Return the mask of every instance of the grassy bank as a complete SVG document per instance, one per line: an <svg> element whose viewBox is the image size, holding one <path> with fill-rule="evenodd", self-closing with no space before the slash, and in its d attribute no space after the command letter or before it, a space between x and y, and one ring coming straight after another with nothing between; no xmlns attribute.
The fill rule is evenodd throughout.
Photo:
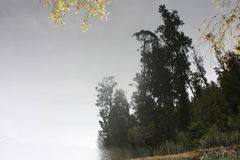
<svg viewBox="0 0 240 160"><path fill-rule="evenodd" d="M206 149L202 149L194 151L177 154L161 156L148 157L132 159L130 160L192 160L196 159L203 160L239 160L240 158L240 145L231 145L233 146L223 147L215 147Z"/></svg>
<svg viewBox="0 0 240 160"><path fill-rule="evenodd" d="M191 143L188 141L183 141L178 143L170 142L166 142L157 147L153 148L139 148L135 149L131 148L110 148L106 150L102 150L102 160L124 160L128 159L143 160L172 160L189 159L212 160L240 160L240 133L238 132L225 133L219 132L208 134L197 141L197 144L193 145L188 145ZM137 158L141 156L143 158Z"/></svg>

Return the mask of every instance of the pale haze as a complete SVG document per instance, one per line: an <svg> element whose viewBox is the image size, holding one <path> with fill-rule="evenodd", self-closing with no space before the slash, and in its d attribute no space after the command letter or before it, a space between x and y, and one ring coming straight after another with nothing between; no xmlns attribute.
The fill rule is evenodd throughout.
<svg viewBox="0 0 240 160"><path fill-rule="evenodd" d="M95 105L96 97L95 85L105 76L115 76L119 86L125 90L129 99L134 88L129 86L135 75L140 69L140 55L138 51L139 44L132 36L135 32L145 29L154 30L162 22L158 13L158 5L164 3L168 9L177 9L185 24L182 30L194 40L194 44L198 47L201 33L197 31L203 21L215 13L214 7L209 0L113 0L108 7L110 14L107 22L103 22L93 19L89 32L83 33L80 28L82 15L66 16L66 25L54 26L48 18L50 9L38 0L0 0L0 119L0 160L98 160L97 135L100 128L98 123L99 117L97 117L98 111ZM206 61L205 65L208 72L208 80L216 80L212 69L211 56L204 52L202 54Z"/></svg>

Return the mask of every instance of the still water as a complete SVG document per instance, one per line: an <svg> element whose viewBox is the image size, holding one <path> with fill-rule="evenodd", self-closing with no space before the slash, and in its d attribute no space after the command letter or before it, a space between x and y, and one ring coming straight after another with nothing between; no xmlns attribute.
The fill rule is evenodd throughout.
<svg viewBox="0 0 240 160"><path fill-rule="evenodd" d="M88 147L73 145L54 144L34 143L36 144L29 142L22 142L16 139L6 137L2 137L0 140L0 159L3 160L100 160L99 156L98 155L98 149L94 147Z"/></svg>

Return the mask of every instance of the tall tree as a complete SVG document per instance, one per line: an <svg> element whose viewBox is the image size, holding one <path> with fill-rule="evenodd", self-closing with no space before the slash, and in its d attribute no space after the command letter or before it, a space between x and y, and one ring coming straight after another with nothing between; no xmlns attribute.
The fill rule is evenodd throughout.
<svg viewBox="0 0 240 160"><path fill-rule="evenodd" d="M192 40L188 37L184 35L185 34L177 29L184 24L182 20L179 17L177 11L171 11L173 12L168 11L164 5L159 6L159 12L161 13L164 24L158 27L156 33L160 34L160 38L163 42L164 45L167 50L168 54L172 56L170 60L171 65L172 63L173 81L173 87L175 91L175 100L177 100L178 109L179 115L179 122L180 120L179 127L181 129L186 129L188 125L190 116L189 113L189 103L187 89L187 84L189 80L189 76L188 75L190 71L190 63L188 59L187 53L191 47Z"/></svg>
<svg viewBox="0 0 240 160"><path fill-rule="evenodd" d="M137 74L135 80L137 83L137 90L133 97L135 113L141 127L147 130L143 135L145 136L145 144L152 146L174 138L175 131L178 129L186 129L189 122L189 103L187 89L187 84L189 81L189 76L190 68L189 70L190 62L189 64L187 53L191 47L191 39L185 36L183 32L178 31L178 29L183 23L178 16L176 11L169 12L164 5L159 6L159 12L162 16L163 24L159 26L155 32L143 30L134 34L138 41L142 43L141 50L141 72ZM176 119L180 123L176 126ZM178 120L175 115L179 115Z"/></svg>

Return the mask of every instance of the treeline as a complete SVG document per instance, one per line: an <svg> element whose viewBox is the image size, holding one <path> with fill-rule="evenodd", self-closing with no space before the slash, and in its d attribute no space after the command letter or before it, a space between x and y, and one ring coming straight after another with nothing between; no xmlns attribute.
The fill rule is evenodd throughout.
<svg viewBox="0 0 240 160"><path fill-rule="evenodd" d="M128 102L123 89L116 89L117 83L113 77L105 77L101 83L96 87L97 95L97 105L99 112L101 129L99 133L100 144L105 148L119 148L132 149L145 148L150 150L158 147L167 142L179 144L184 144L190 148L197 147L203 137L220 133L240 132L240 56L238 56L231 51L227 52L227 59L217 57L219 64L216 70L218 78L218 82L208 82L205 76L206 72L203 66L203 58L196 53L192 44L192 40L178 29L184 24L178 15L177 11L169 11L164 5L160 5L159 12L161 15L163 24L158 27L155 32L145 30L135 33L134 36L141 44L140 52L141 56L141 72L136 74L134 81L136 86L136 90L132 96L131 102ZM193 57L191 63L189 57Z"/></svg>

